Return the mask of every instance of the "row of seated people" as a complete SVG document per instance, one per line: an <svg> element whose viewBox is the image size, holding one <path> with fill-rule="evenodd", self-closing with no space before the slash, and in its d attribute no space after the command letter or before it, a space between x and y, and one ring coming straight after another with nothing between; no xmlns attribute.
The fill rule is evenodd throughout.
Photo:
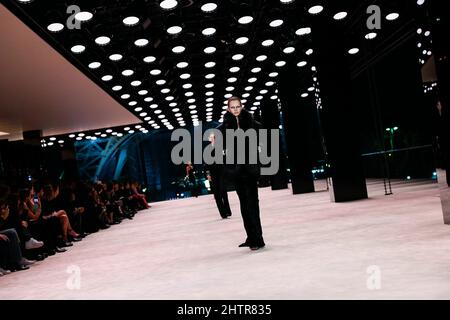
<svg viewBox="0 0 450 320"><path fill-rule="evenodd" d="M146 198L140 191L138 183L106 183L98 182L94 184L79 182L77 183L66 183L62 185L51 183L44 184L36 183L25 188L14 190L6 185L0 185L0 276L16 271L25 270L37 260L42 260L54 254L64 252L76 242L80 241L85 237L102 229L107 229L112 225L118 224L125 219L133 219L134 215L140 210L149 208Z"/></svg>

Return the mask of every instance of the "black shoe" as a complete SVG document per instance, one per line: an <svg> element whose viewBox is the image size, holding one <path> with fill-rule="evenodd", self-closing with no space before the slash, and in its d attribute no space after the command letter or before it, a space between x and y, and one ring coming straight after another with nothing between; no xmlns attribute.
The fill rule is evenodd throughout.
<svg viewBox="0 0 450 320"><path fill-rule="evenodd" d="M261 244L263 245L254 246L250 246L250 250L255 251L256 251L265 247L265 244Z"/></svg>
<svg viewBox="0 0 450 320"><path fill-rule="evenodd" d="M239 247L241 248L246 247L250 247L250 245L246 242L243 243L238 246Z"/></svg>
<svg viewBox="0 0 450 320"><path fill-rule="evenodd" d="M21 271L29 269L31 267L24 265L18 264L13 266L9 269L14 272L15 271Z"/></svg>
<svg viewBox="0 0 450 320"><path fill-rule="evenodd" d="M67 251L67 249L63 248L59 248L58 246L55 250L56 253L62 253Z"/></svg>
<svg viewBox="0 0 450 320"><path fill-rule="evenodd" d="M56 250L49 250L48 252L47 250L47 255L50 256L52 256L56 254Z"/></svg>
<svg viewBox="0 0 450 320"><path fill-rule="evenodd" d="M82 238L80 237L75 237L71 238L72 243L73 242L77 242L82 241Z"/></svg>

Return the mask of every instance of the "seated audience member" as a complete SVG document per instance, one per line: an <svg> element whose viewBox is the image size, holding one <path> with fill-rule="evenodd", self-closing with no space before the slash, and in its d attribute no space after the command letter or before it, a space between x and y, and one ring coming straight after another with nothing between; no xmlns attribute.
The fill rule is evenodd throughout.
<svg viewBox="0 0 450 320"><path fill-rule="evenodd" d="M131 190L132 198L137 200L140 206L146 209L150 208L150 207L147 202L146 198L144 194L139 193L138 187L138 183L131 183L130 190Z"/></svg>

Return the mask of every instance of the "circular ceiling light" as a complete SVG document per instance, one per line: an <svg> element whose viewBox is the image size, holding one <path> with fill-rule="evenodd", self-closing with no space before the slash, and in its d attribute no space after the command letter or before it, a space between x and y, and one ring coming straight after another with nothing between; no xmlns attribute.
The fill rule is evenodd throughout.
<svg viewBox="0 0 450 320"><path fill-rule="evenodd" d="M349 50L348 53L352 55L356 54L360 51L359 50L358 48L353 48Z"/></svg>
<svg viewBox="0 0 450 320"><path fill-rule="evenodd" d="M113 79L113 76L111 75L106 75L101 78L103 81L109 81Z"/></svg>
<svg viewBox="0 0 450 320"><path fill-rule="evenodd" d="M256 60L260 62L264 61L268 58L267 57L266 55L261 55L257 57Z"/></svg>
<svg viewBox="0 0 450 320"><path fill-rule="evenodd" d="M167 10L175 8L178 4L179 3L175 0L164 0L160 2L160 7Z"/></svg>
<svg viewBox="0 0 450 320"><path fill-rule="evenodd" d="M183 73L185 74L180 75L180 78L184 80L188 79L192 76L188 73Z"/></svg>
<svg viewBox="0 0 450 320"><path fill-rule="evenodd" d="M173 52L179 54L185 51L185 47L183 46L177 46L173 48L172 51Z"/></svg>
<svg viewBox="0 0 450 320"><path fill-rule="evenodd" d="M150 71L150 74L154 76L160 75L162 72L162 71L158 69L154 69Z"/></svg>
<svg viewBox="0 0 450 320"><path fill-rule="evenodd" d="M99 62L93 62L91 63L87 66L91 69L96 69L100 67L101 65L101 63Z"/></svg>
<svg viewBox="0 0 450 320"><path fill-rule="evenodd" d="M313 49L309 49L304 53L309 56L310 55L313 53Z"/></svg>
<svg viewBox="0 0 450 320"><path fill-rule="evenodd" d="M295 48L293 47L288 47L286 48L282 51L286 54L290 54L294 52L295 50Z"/></svg>
<svg viewBox="0 0 450 320"><path fill-rule="evenodd" d="M113 54L109 56L109 59L113 61L118 61L122 59L124 57L120 54Z"/></svg>
<svg viewBox="0 0 450 320"><path fill-rule="evenodd" d="M130 16L123 19L123 23L127 26L133 26L139 23L139 18L138 18L134 16Z"/></svg>
<svg viewBox="0 0 450 320"><path fill-rule="evenodd" d="M238 67L232 67L228 70L233 73L239 72L240 68Z"/></svg>
<svg viewBox="0 0 450 320"><path fill-rule="evenodd" d="M153 100L153 98L151 97L147 97L143 100L146 102L152 102Z"/></svg>
<svg viewBox="0 0 450 320"><path fill-rule="evenodd" d="M263 41L262 44L263 46L268 47L274 44L274 40L270 39Z"/></svg>
<svg viewBox="0 0 450 320"><path fill-rule="evenodd" d="M207 79L213 79L215 76L215 74L208 74L204 77Z"/></svg>
<svg viewBox="0 0 450 320"><path fill-rule="evenodd" d="M333 17L335 20L341 20L347 17L348 13L344 11L336 13Z"/></svg>
<svg viewBox="0 0 450 320"><path fill-rule="evenodd" d="M136 80L130 83L132 84L130 85L135 86L140 86L141 85L141 81Z"/></svg>
<svg viewBox="0 0 450 320"><path fill-rule="evenodd" d="M129 69L125 70L122 72L123 77L124 76L130 76L134 74L134 71Z"/></svg>
<svg viewBox="0 0 450 320"><path fill-rule="evenodd" d="M208 47L204 49L204 52L207 54L211 54L215 52L216 50L216 48L214 47Z"/></svg>
<svg viewBox="0 0 450 320"><path fill-rule="evenodd" d="M146 39L139 39L135 41L134 44L139 47L143 47L147 45L148 45L149 41Z"/></svg>
<svg viewBox="0 0 450 320"><path fill-rule="evenodd" d="M261 72L262 69L258 67L254 68L250 71L253 73L257 73Z"/></svg>
<svg viewBox="0 0 450 320"><path fill-rule="evenodd" d="M245 57L241 54L236 54L232 56L232 59L236 61L243 59Z"/></svg>
<svg viewBox="0 0 450 320"><path fill-rule="evenodd" d="M91 20L93 16L93 14L87 11L83 11L75 14L75 19L79 21L84 22Z"/></svg>
<svg viewBox="0 0 450 320"><path fill-rule="evenodd" d="M272 21L271 21L269 25L274 28L281 26L284 22L282 19L277 19Z"/></svg>
<svg viewBox="0 0 450 320"><path fill-rule="evenodd" d="M377 33L376 32L372 32L370 33L369 33L365 35L365 39L370 40L375 39L377 37Z"/></svg>
<svg viewBox="0 0 450 320"><path fill-rule="evenodd" d="M214 62L207 62L205 65L206 68L211 68L215 66L217 64Z"/></svg>
<svg viewBox="0 0 450 320"><path fill-rule="evenodd" d="M211 36L216 33L216 29L211 27L209 28L205 28L202 32L203 35L207 36Z"/></svg>
<svg viewBox="0 0 450 320"><path fill-rule="evenodd" d="M323 6L319 5L318 5L311 7L308 11L310 14L315 15L321 13L323 10L324 9Z"/></svg>
<svg viewBox="0 0 450 320"><path fill-rule="evenodd" d="M280 67L284 67L286 64L286 62L284 61L279 61L275 63L275 66Z"/></svg>
<svg viewBox="0 0 450 320"><path fill-rule="evenodd" d="M297 34L295 35L301 36L305 35L310 34L312 30L311 29L310 27L305 27L298 29L295 33Z"/></svg>
<svg viewBox="0 0 450 320"><path fill-rule="evenodd" d="M391 13L387 15L386 18L387 20L391 21L395 20L399 18L399 14L397 13Z"/></svg>
<svg viewBox="0 0 450 320"><path fill-rule="evenodd" d="M144 95L148 94L148 91L146 90L141 90L137 93L140 95Z"/></svg>
<svg viewBox="0 0 450 320"><path fill-rule="evenodd" d="M247 37L241 37L237 39L236 40L236 44L242 45L247 43L249 40L249 38Z"/></svg>
<svg viewBox="0 0 450 320"><path fill-rule="evenodd" d="M130 94L124 94L121 96L121 100L122 99L126 100L130 98Z"/></svg>
<svg viewBox="0 0 450 320"><path fill-rule="evenodd" d="M52 32L59 32L63 30L64 29L64 25L60 23L51 23L51 24L47 26L47 29Z"/></svg>
<svg viewBox="0 0 450 320"><path fill-rule="evenodd" d="M233 83L237 81L237 78L233 77L232 77L227 80L229 83Z"/></svg>
<svg viewBox="0 0 450 320"><path fill-rule="evenodd" d="M180 33L182 31L182 27L180 26L172 26L167 29L167 31L168 33L174 35Z"/></svg>
<svg viewBox="0 0 450 320"><path fill-rule="evenodd" d="M101 45L108 45L106 44L110 43L111 39L109 37L105 36L100 36L95 39L96 44Z"/></svg>
<svg viewBox="0 0 450 320"><path fill-rule="evenodd" d="M296 0L281 0L279 1L283 4L287 4L292 3Z"/></svg>
<svg viewBox="0 0 450 320"><path fill-rule="evenodd" d="M192 88L192 84L188 83L186 85L185 83L182 87L185 89L189 89Z"/></svg>
<svg viewBox="0 0 450 320"><path fill-rule="evenodd" d="M111 89L114 91L120 91L122 88L122 86L118 85L116 86L115 86Z"/></svg>
<svg viewBox="0 0 450 320"><path fill-rule="evenodd" d="M213 3L208 3L204 4L201 8L201 10L208 13L211 12L215 11L217 8L217 4Z"/></svg>
<svg viewBox="0 0 450 320"><path fill-rule="evenodd" d="M240 18L239 18L238 22L241 24L248 24L252 22L253 21L253 17L249 16L244 16Z"/></svg>
<svg viewBox="0 0 450 320"><path fill-rule="evenodd" d="M189 64L186 62L179 62L177 65L178 68L182 69L188 67Z"/></svg>
<svg viewBox="0 0 450 320"><path fill-rule="evenodd" d="M301 61L296 65L299 67L303 67L307 65L307 62L305 61Z"/></svg>
<svg viewBox="0 0 450 320"><path fill-rule="evenodd" d="M153 56L148 56L144 58L143 61L147 63L152 63L157 60L156 59L154 56Z"/></svg>
<svg viewBox="0 0 450 320"><path fill-rule="evenodd" d="M273 78L278 76L278 73L277 72L273 72L269 74L269 77Z"/></svg>
<svg viewBox="0 0 450 320"><path fill-rule="evenodd" d="M214 87L214 84L213 83L209 83L205 85L205 88L209 88L207 89L212 88Z"/></svg>
<svg viewBox="0 0 450 320"><path fill-rule="evenodd" d="M157 79L156 84L161 86L162 85L166 84L166 80L162 79L159 80L158 81Z"/></svg>
<svg viewBox="0 0 450 320"><path fill-rule="evenodd" d="M72 52L77 54L81 53L85 51L85 46L81 45L76 45L72 47L71 50Z"/></svg>
<svg viewBox="0 0 450 320"><path fill-rule="evenodd" d="M248 81L249 83L253 83L257 81L257 78L253 77L254 78L250 78Z"/></svg>

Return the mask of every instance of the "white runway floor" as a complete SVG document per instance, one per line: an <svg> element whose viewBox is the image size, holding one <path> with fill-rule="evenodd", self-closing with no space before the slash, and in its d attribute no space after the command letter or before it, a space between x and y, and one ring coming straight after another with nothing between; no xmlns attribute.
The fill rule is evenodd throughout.
<svg viewBox="0 0 450 320"><path fill-rule="evenodd" d="M444 225L437 185L423 182L394 182L394 196L385 197L380 181L368 181L370 199L342 204L331 203L327 192L293 196L290 190L274 191L260 188L260 200L266 248L257 252L236 248L245 238L236 195L230 192L233 214L232 219L223 221L219 218L212 196L157 203L149 210L140 212L135 219L90 236L67 251L39 262L29 270L0 277L0 299L246 299L450 299L450 226ZM73 288L73 277L67 269L80 271L80 289ZM374 284L379 279L380 288L376 290L366 284Z"/></svg>

